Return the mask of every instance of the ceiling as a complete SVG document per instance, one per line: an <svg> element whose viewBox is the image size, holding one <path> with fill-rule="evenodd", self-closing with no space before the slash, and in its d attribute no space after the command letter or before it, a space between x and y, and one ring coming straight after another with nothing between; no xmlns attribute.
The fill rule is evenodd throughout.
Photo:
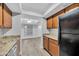
<svg viewBox="0 0 79 59"><path fill-rule="evenodd" d="M60 10L68 6L70 3L69 4L65 3L6 3L7 6L12 10L13 14L14 17L14 15L25 14L35 16L41 17L45 17L45 18L51 15L52 13L52 15L59 11Z"/></svg>
<svg viewBox="0 0 79 59"><path fill-rule="evenodd" d="M48 10L49 8L50 10L50 7L55 5L56 4L58 3L6 3L7 6L11 9L14 14L14 15L20 13L31 15L38 16L42 17Z"/></svg>
<svg viewBox="0 0 79 59"><path fill-rule="evenodd" d="M36 13L43 15L51 6L52 5L56 4L54 3L23 3L22 5L22 9L26 11L30 11Z"/></svg>

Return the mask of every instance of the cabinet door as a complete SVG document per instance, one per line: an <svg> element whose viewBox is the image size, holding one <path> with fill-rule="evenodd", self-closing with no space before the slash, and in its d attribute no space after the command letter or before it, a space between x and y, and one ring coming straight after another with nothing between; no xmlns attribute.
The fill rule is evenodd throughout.
<svg viewBox="0 0 79 59"><path fill-rule="evenodd" d="M48 29L52 28L53 23L52 22L52 17L48 19L47 22L47 27Z"/></svg>
<svg viewBox="0 0 79 59"><path fill-rule="evenodd" d="M52 21L53 25L53 28L58 28L58 16L54 16Z"/></svg>
<svg viewBox="0 0 79 59"><path fill-rule="evenodd" d="M44 48L45 49L48 51L48 38L46 37L45 36L43 40Z"/></svg>
<svg viewBox="0 0 79 59"><path fill-rule="evenodd" d="M2 27L2 4L0 2L0 27Z"/></svg>
<svg viewBox="0 0 79 59"><path fill-rule="evenodd" d="M4 28L11 28L12 26L12 14L8 7L4 4L2 5L4 5L3 8L3 13L4 17L3 15L4 23Z"/></svg>
<svg viewBox="0 0 79 59"><path fill-rule="evenodd" d="M52 40L54 39L49 39L49 53L54 56L58 56L59 54L59 48L56 42L54 41Z"/></svg>

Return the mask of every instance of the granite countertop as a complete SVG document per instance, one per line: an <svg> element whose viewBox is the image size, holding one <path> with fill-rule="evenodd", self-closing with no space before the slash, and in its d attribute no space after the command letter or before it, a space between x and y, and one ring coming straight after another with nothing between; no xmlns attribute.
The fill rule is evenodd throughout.
<svg viewBox="0 0 79 59"><path fill-rule="evenodd" d="M52 39L57 40L58 40L58 36L51 34L44 34L44 36L45 36Z"/></svg>
<svg viewBox="0 0 79 59"><path fill-rule="evenodd" d="M12 48L16 43L18 37L11 36L8 36L0 38L0 56L4 56L8 54L7 53L11 50L9 49L13 49Z"/></svg>

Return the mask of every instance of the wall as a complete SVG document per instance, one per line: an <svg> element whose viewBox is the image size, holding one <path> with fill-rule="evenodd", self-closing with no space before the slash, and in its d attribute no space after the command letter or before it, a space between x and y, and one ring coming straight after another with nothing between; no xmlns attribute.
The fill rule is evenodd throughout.
<svg viewBox="0 0 79 59"><path fill-rule="evenodd" d="M39 29L39 35L41 35L47 32L46 27L46 20L40 17L38 17L27 15L23 14L22 17L22 19L33 19L37 20L41 23L40 26L42 27L40 31ZM20 37L23 37L24 32L23 34L23 28L20 30L22 30L21 34L22 36ZM37 33L36 31L35 34ZM22 25L22 27L23 27L23 26Z"/></svg>
<svg viewBox="0 0 79 59"><path fill-rule="evenodd" d="M9 30L8 29L4 29L4 31L7 33L4 33L4 36L8 36L8 35L20 35L21 24L20 24L21 15L14 16L12 17L12 28L10 29ZM8 31L7 31L8 30Z"/></svg>
<svg viewBox="0 0 79 59"><path fill-rule="evenodd" d="M42 27L40 31L39 32L39 33L41 40L40 47L43 48L43 34L48 33L47 27L46 24L46 20L42 18L33 16L27 15L23 14L25 15L22 15L22 18L31 19L39 20L41 24L40 26ZM21 30L21 38L23 38L23 31L22 33L23 29L21 27L22 32ZM36 35L37 32L38 31L34 31Z"/></svg>
<svg viewBox="0 0 79 59"><path fill-rule="evenodd" d="M42 31L41 24L38 25L38 26L35 26L35 25L30 25L30 24L29 25L24 25L24 26L23 25L21 30L21 37L22 39L27 39L27 38L36 38L36 37L41 37L42 33L41 31ZM29 26L30 25L31 26L31 28L27 28L27 26ZM36 25L37 25L37 24ZM40 27L39 27L40 26Z"/></svg>

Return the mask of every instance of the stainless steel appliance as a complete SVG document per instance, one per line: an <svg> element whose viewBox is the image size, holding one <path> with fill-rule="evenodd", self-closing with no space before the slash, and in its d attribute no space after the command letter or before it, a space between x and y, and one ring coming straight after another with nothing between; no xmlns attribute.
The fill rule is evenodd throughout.
<svg viewBox="0 0 79 59"><path fill-rule="evenodd" d="M63 16L60 16L59 19L59 41L60 51L60 55L63 56L79 56L79 8L76 8L76 9L72 11L67 13Z"/></svg>

